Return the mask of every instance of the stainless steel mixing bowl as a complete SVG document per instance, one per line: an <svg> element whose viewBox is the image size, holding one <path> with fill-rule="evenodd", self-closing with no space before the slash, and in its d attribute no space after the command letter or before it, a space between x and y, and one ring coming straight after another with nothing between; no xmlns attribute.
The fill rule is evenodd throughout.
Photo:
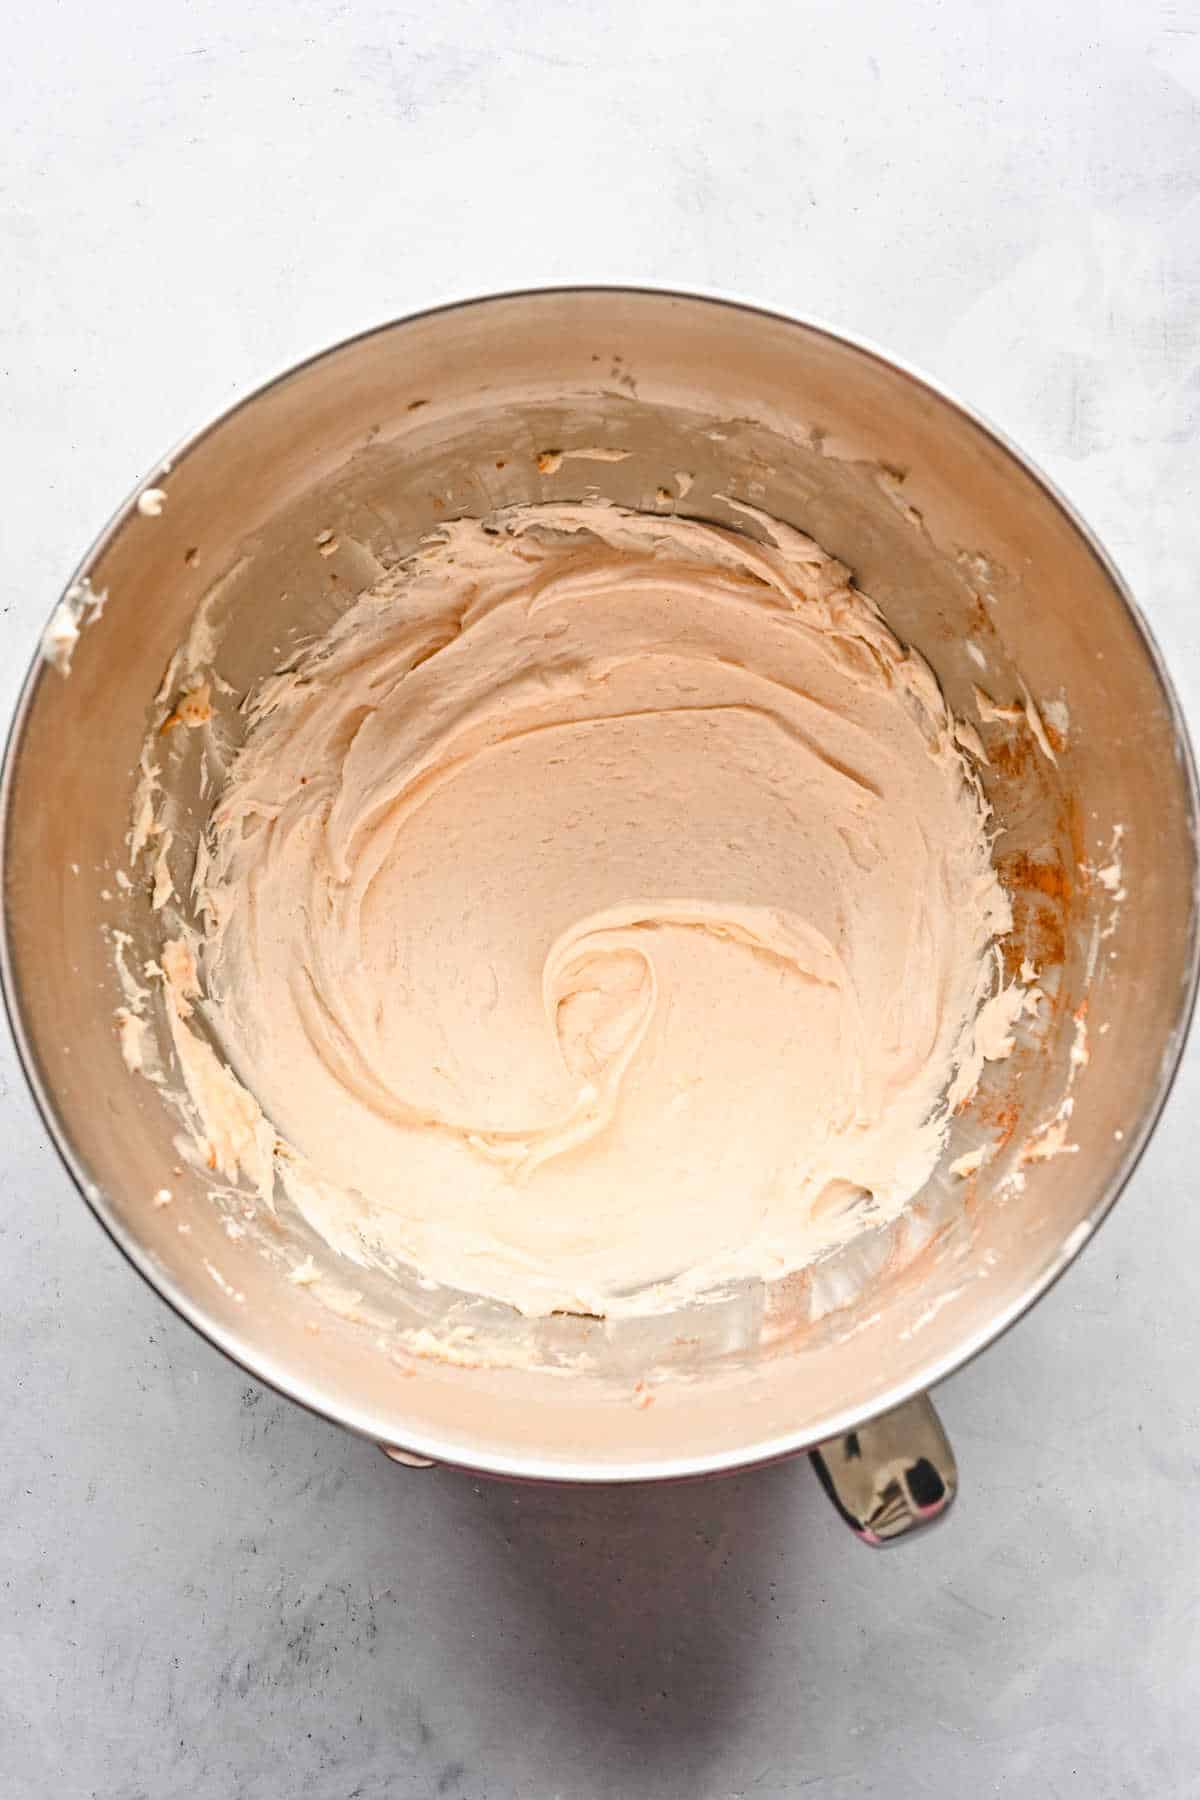
<svg viewBox="0 0 1200 1800"><path fill-rule="evenodd" d="M423 314L347 342L275 381L202 432L148 478L167 495L159 517L127 502L76 572L109 597L102 617L85 628L68 678L36 661L19 703L3 777L4 986L27 1076L66 1164L107 1231L166 1300L249 1371L321 1413L410 1454L505 1474L590 1480L666 1477L725 1469L824 1443L821 1471L864 1534L877 1539L945 1506L953 1469L931 1416L908 1410L869 1427L978 1352L1037 1298L1076 1255L1120 1192L1152 1129L1180 1053L1197 975L1196 796L1190 749L1169 681L1115 569L1070 508L1021 456L960 405L880 353L814 325L711 299L634 290L582 289L497 296ZM522 499L581 497L598 489L623 503L736 521L719 496L732 493L800 526L850 564L900 635L931 659L957 712L973 717L974 682L1003 704L1033 694L1045 718L1053 762L1021 720L988 728L988 785L1002 830L995 850L1018 913L1009 963L1030 957L1049 993L1038 1035L992 1074L954 1132L947 1158L986 1143L993 1160L965 1181L939 1174L901 1229L877 1235L828 1267L655 1322L523 1321L495 1306L349 1270L340 1314L282 1272L317 1243L287 1208L232 1237L226 1208L177 1154L177 1122L150 1085L126 1073L115 1032L111 927L152 948L147 894L123 898L114 871L126 861L132 775L164 669L201 605L223 642L219 665L237 693L319 628L438 521ZM457 1326L458 1362L409 1354L398 1331ZM619 463L545 454L598 447L629 452ZM1067 1146L1045 1157L1055 1117Z"/></svg>

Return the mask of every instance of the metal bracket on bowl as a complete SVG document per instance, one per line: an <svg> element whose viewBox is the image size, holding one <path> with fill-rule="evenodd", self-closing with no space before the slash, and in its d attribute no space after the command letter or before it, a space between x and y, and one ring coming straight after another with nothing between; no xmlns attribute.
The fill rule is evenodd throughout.
<svg viewBox="0 0 1200 1800"><path fill-rule="evenodd" d="M820 1481L841 1516L862 1541L877 1548L909 1536L944 1516L956 1496L958 1483L956 1460L944 1430L928 1396L922 1395L849 1433L823 1442L809 1453Z"/></svg>

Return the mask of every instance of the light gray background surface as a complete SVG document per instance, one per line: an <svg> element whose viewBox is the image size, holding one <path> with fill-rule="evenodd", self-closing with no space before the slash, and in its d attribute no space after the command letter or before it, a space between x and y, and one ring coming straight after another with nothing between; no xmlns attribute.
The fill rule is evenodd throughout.
<svg viewBox="0 0 1200 1800"><path fill-rule="evenodd" d="M1200 1790L1200 1226L1194 1184L1199 1044L1140 1173L1085 1259L1015 1332L940 1392L965 1483L954 1520L926 1542L883 1556L858 1547L826 1506L805 1462L671 1490L536 1490L409 1471L253 1386L173 1318L122 1263L66 1182L6 1048L0 1063L0 1793L4 1800L553 1800L776 1800L795 1795L1195 1796ZM7 714L35 637L77 554L132 483L174 439L289 362L351 331L444 297L541 280L623 277L725 288L864 332L940 377L1010 430L1080 504L1132 579L1192 712L1200 719L1200 5L1191 0L924 3L672 0L300 2L8 0L0 91L0 705Z"/></svg>

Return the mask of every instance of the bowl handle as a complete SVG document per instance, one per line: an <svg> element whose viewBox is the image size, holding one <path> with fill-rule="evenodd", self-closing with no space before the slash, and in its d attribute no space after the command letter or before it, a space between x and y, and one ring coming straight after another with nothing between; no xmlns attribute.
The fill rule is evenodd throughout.
<svg viewBox="0 0 1200 1800"><path fill-rule="evenodd" d="M910 1536L945 1515L956 1496L958 1479L954 1454L929 1396L923 1394L846 1434L823 1442L809 1453L820 1481L840 1515L863 1542L878 1547Z"/></svg>

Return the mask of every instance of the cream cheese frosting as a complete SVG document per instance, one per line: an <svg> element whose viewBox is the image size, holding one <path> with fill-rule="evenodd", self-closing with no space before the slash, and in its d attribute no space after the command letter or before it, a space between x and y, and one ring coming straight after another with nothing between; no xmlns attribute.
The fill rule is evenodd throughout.
<svg viewBox="0 0 1200 1800"><path fill-rule="evenodd" d="M974 1092L985 1058L1007 1055L1025 992L1002 984L996 940L1011 928L1010 906L992 864L987 802L931 668L900 642L843 567L800 533L739 505L753 534L597 504L532 506L446 525L290 666L262 682L247 702L247 734L209 819L193 879L194 928L178 929L162 956L172 1041L210 1166L271 1192L276 1178L335 1249L360 1259L399 1258L436 1281L508 1302L531 1316L565 1308L614 1316L665 1309L734 1279L780 1277L902 1210L936 1166L952 1112Z"/></svg>

